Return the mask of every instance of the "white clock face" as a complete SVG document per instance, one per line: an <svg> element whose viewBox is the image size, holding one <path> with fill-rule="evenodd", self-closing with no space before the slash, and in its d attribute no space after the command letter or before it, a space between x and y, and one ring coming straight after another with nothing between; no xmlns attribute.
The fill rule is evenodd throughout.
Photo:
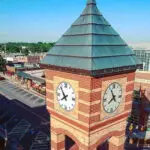
<svg viewBox="0 0 150 150"><path fill-rule="evenodd" d="M65 82L61 82L57 88L56 95L57 93L57 99L59 104L63 109L67 111L71 111L75 106L76 102L75 93L73 89L69 83Z"/></svg>
<svg viewBox="0 0 150 150"><path fill-rule="evenodd" d="M121 102L122 98L122 88L120 84L115 82L110 85L109 86L106 91L103 98L103 104L104 110L108 113L112 113L116 111L116 110L119 106Z"/></svg>

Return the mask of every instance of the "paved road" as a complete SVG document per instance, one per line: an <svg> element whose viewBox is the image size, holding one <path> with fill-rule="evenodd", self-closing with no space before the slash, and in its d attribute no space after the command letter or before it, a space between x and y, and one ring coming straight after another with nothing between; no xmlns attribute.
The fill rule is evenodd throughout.
<svg viewBox="0 0 150 150"><path fill-rule="evenodd" d="M50 140L48 136L44 133L43 132L39 132L33 142L30 148L30 150L38 150L39 146L40 148L40 150L48 150L49 146L49 142Z"/></svg>
<svg viewBox="0 0 150 150"><path fill-rule="evenodd" d="M41 106L44 106L45 104L45 100L31 93L30 92L20 88L21 87L18 87L15 85L11 83L7 80L2 80L4 81L0 81L0 91L6 95L11 99L16 99L28 106L33 108Z"/></svg>
<svg viewBox="0 0 150 150"><path fill-rule="evenodd" d="M4 127L6 127L8 134L8 150L16 150L16 146L21 147L25 150L49 150L49 134L50 136L49 129L49 114L46 109L45 104L43 102L37 103L37 102L40 98L19 88L12 84L7 81L2 81L0 84L0 124ZM8 98L2 95L6 95L10 98ZM44 148L43 145L43 141L44 143Z"/></svg>

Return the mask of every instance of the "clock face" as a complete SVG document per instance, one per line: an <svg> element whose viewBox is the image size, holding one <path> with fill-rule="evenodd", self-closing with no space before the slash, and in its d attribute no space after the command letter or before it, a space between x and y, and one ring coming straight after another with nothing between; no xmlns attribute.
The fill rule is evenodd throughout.
<svg viewBox="0 0 150 150"><path fill-rule="evenodd" d="M61 82L57 88L56 95L57 93L57 99L59 104L63 109L67 111L71 111L75 106L76 102L75 93L73 89L69 83L65 82Z"/></svg>
<svg viewBox="0 0 150 150"><path fill-rule="evenodd" d="M120 84L115 82L111 84L110 84L105 93L103 99L103 104L104 110L108 113L112 113L116 111L116 110L119 106L121 102L122 98L122 88Z"/></svg>

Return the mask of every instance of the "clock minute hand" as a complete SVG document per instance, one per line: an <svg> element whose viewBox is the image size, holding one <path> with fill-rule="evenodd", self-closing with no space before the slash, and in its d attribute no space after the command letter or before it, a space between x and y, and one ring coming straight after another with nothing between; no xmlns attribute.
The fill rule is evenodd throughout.
<svg viewBox="0 0 150 150"><path fill-rule="evenodd" d="M68 96L67 94L66 96L62 88L63 87L60 87L63 95L63 98L61 100L65 99L67 101L67 99L66 99Z"/></svg>
<svg viewBox="0 0 150 150"><path fill-rule="evenodd" d="M111 92L113 97L112 100L113 98L116 103L116 98L114 97L116 97L113 92L111 88Z"/></svg>
<svg viewBox="0 0 150 150"><path fill-rule="evenodd" d="M63 87L60 87L63 95L65 98L65 94L62 88Z"/></svg>

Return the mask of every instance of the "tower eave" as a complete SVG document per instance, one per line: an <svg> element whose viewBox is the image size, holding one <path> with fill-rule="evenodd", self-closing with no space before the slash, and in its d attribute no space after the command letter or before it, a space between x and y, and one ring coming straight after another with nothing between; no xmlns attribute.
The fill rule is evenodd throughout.
<svg viewBox="0 0 150 150"><path fill-rule="evenodd" d="M86 70L77 68L65 67L57 66L46 64L40 64L40 67L44 69L48 69L53 70L64 72L76 74L81 75L96 77L111 76L113 75L126 73L136 71L137 69L141 69L143 67L142 64L139 64L131 66L125 66L113 68L110 68L98 70Z"/></svg>

